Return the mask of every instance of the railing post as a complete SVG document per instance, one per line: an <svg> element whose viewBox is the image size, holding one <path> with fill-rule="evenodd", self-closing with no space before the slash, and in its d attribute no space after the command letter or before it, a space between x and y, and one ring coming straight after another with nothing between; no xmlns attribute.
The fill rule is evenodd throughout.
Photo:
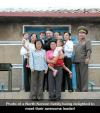
<svg viewBox="0 0 100 113"><path fill-rule="evenodd" d="M12 70L10 70L8 76L8 91L11 92L12 90Z"/></svg>
<svg viewBox="0 0 100 113"><path fill-rule="evenodd" d="M21 89L24 90L24 72L23 67L24 57L22 55L22 80Z"/></svg>

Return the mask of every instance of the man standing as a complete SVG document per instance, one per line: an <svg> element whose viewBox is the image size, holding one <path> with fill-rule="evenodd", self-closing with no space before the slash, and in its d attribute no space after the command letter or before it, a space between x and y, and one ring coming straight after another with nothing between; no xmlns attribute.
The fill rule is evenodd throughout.
<svg viewBox="0 0 100 113"><path fill-rule="evenodd" d="M86 36L87 38L88 31L86 27L82 26L78 27L78 29L79 42L76 46L75 48L75 52L74 61L76 65L77 84L77 91L86 92L88 91L88 66L90 59L91 51L92 53L91 44L89 40L87 40Z"/></svg>
<svg viewBox="0 0 100 113"><path fill-rule="evenodd" d="M40 32L40 39L42 40L43 46L45 43L45 32Z"/></svg>
<svg viewBox="0 0 100 113"><path fill-rule="evenodd" d="M44 48L46 51L50 50L50 42L53 38L53 32L48 30L47 32L46 30L46 38L44 44L45 42L44 46Z"/></svg>
<svg viewBox="0 0 100 113"><path fill-rule="evenodd" d="M53 32L49 30L47 30L46 33L46 39L44 41L44 48L43 46L44 50L48 51L49 49L50 51L50 42L54 39L53 36ZM44 79L43 90L48 90L48 86L49 88L48 83L48 74L49 73L45 74Z"/></svg>

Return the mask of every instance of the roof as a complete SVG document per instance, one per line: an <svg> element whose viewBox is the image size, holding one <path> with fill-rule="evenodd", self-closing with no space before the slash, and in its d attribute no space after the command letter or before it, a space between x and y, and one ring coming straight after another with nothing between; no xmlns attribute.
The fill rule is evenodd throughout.
<svg viewBox="0 0 100 113"><path fill-rule="evenodd" d="M44 11L40 10L41 11L31 10L25 10L27 9L23 10L15 10L12 9L8 10L4 10L0 11L0 17L74 17L72 18L81 17L100 17L100 9L86 9L80 10L82 9L72 10L50 10L52 11L48 10Z"/></svg>

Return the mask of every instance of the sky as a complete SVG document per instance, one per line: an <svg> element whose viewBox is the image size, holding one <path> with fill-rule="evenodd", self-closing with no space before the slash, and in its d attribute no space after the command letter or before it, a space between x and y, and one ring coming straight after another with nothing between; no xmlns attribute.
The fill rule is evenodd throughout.
<svg viewBox="0 0 100 113"><path fill-rule="evenodd" d="M52 9L51 10L55 9L53 10L58 9L56 10L61 9L85 9L83 8L87 9L96 8L100 8L100 0L0 0L0 9L21 9L19 8L24 9L28 9L43 10L47 10L50 9L48 10Z"/></svg>

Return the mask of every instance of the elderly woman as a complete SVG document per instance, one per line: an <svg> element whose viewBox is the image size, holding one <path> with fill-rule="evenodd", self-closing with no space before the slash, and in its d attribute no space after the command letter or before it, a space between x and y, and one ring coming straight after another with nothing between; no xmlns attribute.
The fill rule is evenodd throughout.
<svg viewBox="0 0 100 113"><path fill-rule="evenodd" d="M52 100L60 100L61 96L61 91L62 77L63 72L62 71L62 65L58 65L57 62L58 57L53 58L55 57L54 56L53 53L54 55L54 51L56 48L56 41L54 40L53 39L50 43L50 48L52 49L47 51L47 56L46 54L47 58L47 61L50 65L51 63L54 64L54 68L58 71L55 77L54 77L53 72L50 68L49 70L48 75L49 91L49 99ZM64 58L64 55L60 55L59 58Z"/></svg>

